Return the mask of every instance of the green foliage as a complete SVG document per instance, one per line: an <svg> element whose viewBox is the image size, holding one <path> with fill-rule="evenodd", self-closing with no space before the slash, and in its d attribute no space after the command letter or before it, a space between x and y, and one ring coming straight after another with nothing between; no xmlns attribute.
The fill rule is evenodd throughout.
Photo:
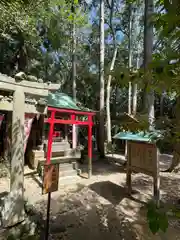
<svg viewBox="0 0 180 240"><path fill-rule="evenodd" d="M174 216L178 219L180 219L180 209L176 207L173 206L171 210L173 215Z"/></svg>
<svg viewBox="0 0 180 240"><path fill-rule="evenodd" d="M149 226L150 229L153 234L155 234L161 231L162 232L166 233L169 224L168 223L169 219L180 219L180 208L174 205L167 205L161 202L159 207L154 203L156 202L151 201L147 206L147 219Z"/></svg>
<svg viewBox="0 0 180 240"><path fill-rule="evenodd" d="M154 202L150 202L148 205L147 218L149 226L150 229L153 234L155 234L161 230L161 231L166 232L166 231L168 227L168 220L166 212L165 213L164 208L158 208Z"/></svg>

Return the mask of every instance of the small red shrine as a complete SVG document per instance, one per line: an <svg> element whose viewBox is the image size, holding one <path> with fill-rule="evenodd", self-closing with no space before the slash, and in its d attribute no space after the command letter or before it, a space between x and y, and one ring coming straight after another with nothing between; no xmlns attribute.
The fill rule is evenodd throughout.
<svg viewBox="0 0 180 240"><path fill-rule="evenodd" d="M80 153L78 158L70 154L69 159L71 159L71 162L76 162L77 159L80 159L81 151L76 146L70 146L70 142L74 139L76 140L77 132L72 131L73 125L77 126L86 126L87 128L88 142L87 140L88 160L88 174L90 178L92 171L92 136L93 120L93 116L95 116L95 112L76 104L72 99L72 98L65 94L58 92L49 92L47 103L47 115L26 113L25 116L25 123L24 127L25 135L24 145L25 159L25 163L29 165L32 168L37 168L39 164L48 164L52 161L53 162L54 160L60 163L60 164L69 161L68 156L64 156L64 160L61 154L68 148L68 150L76 153ZM0 120L0 124L2 123L4 116L2 113ZM68 130L71 130L72 135L68 136ZM53 153L53 147L57 148ZM83 137L83 146L85 141ZM43 122L44 124L44 131L43 128Z"/></svg>
<svg viewBox="0 0 180 240"><path fill-rule="evenodd" d="M92 173L92 136L93 116L96 114L93 111L77 106L71 98L65 94L57 92L58 93L50 93L48 99L48 117L44 119L45 124L49 123L48 141L46 159L46 164L49 164L51 161L52 149L53 137L61 135L59 134L61 133L54 131L54 126L58 124L69 125L74 125L87 126L88 128L88 176L90 177Z"/></svg>

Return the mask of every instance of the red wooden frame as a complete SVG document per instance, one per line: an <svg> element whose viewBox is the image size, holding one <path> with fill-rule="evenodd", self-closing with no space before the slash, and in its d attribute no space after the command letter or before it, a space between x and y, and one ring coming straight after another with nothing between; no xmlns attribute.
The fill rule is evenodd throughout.
<svg viewBox="0 0 180 240"><path fill-rule="evenodd" d="M48 137L48 141L47 154L46 163L49 164L50 164L51 160L52 150L52 146L54 130L54 124L59 124L74 125L72 124L79 125L87 125L88 127L88 160L89 158L88 165L88 175L90 179L92 172L92 131L93 121L93 117L95 114L95 112L86 112L67 109L59 109L51 107L48 107L48 111L51 112L51 116L50 117L45 119L44 121L45 123L49 123L50 125ZM56 119L55 117L55 113L57 112L66 113L70 114L71 118L72 119ZM84 121L76 120L76 116L78 116L79 115L84 115L88 117L88 120Z"/></svg>
<svg viewBox="0 0 180 240"><path fill-rule="evenodd" d="M89 116L89 115L93 116L97 113L93 112L80 111L68 109L61 109L50 107L48 107L48 111L52 111L64 113L69 113L71 115L84 115Z"/></svg>

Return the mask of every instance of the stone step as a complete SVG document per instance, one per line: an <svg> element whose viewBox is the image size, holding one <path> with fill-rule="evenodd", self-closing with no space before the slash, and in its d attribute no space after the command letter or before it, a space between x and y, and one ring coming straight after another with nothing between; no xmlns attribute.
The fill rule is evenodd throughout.
<svg viewBox="0 0 180 240"><path fill-rule="evenodd" d="M63 157L52 157L51 159L51 163L55 163L53 164L57 163L62 164L69 163L73 163L77 161L78 160L80 159L78 158L65 156ZM39 164L37 165L44 165L46 163L46 159L44 158L40 159L39 160Z"/></svg>
<svg viewBox="0 0 180 240"><path fill-rule="evenodd" d="M69 142L53 142L52 145L52 152L58 152L63 151L67 149L70 149L70 145ZM44 149L46 153L47 151L47 145L49 144L45 143L44 145Z"/></svg>
<svg viewBox="0 0 180 240"><path fill-rule="evenodd" d="M44 151L42 150L33 150L34 157L37 157L35 158L40 157L44 157Z"/></svg>
<svg viewBox="0 0 180 240"><path fill-rule="evenodd" d="M55 152L52 151L52 157L64 157L62 156L76 157L80 158L81 156L81 152L80 150L76 150L69 148L70 149L65 149L61 150L57 149L59 150ZM47 154L48 153L45 153L45 158Z"/></svg>

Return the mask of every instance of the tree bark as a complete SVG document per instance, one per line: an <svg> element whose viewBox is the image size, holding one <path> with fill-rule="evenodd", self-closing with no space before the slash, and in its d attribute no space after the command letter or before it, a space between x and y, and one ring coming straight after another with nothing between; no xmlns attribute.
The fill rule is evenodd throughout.
<svg viewBox="0 0 180 240"><path fill-rule="evenodd" d="M113 53L113 56L110 67L110 73L108 77L107 88L106 105L107 122L107 143L111 143L112 142L111 129L111 119L110 104L111 88L111 83L112 77L111 72L114 68L115 63L117 54L117 50L118 50L116 46Z"/></svg>
<svg viewBox="0 0 180 240"><path fill-rule="evenodd" d="M139 84L135 83L133 85L133 94L132 99L133 97L133 103L132 112L133 116L136 116L137 110L137 105L138 85ZM140 50L140 43L138 43L137 49L137 53L136 66L137 71L140 67L140 52L139 54Z"/></svg>
<svg viewBox="0 0 180 240"><path fill-rule="evenodd" d="M149 66L152 61L153 45L153 31L152 16L154 12L154 1L152 0L145 0L144 17L144 60L145 80L145 85L146 87L150 85L152 82L152 75L150 69L149 71ZM145 106L149 109L145 109L148 113L149 130L152 131L154 128L154 119L155 115L154 110L154 92L151 87L151 89L147 94L147 89L144 91L145 97L144 101L147 101L147 106L145 103Z"/></svg>
<svg viewBox="0 0 180 240"><path fill-rule="evenodd" d="M73 99L76 103L76 34L75 17L75 10L73 4L72 7L73 20L72 27L72 87L73 95ZM73 149L75 149L77 145L77 128L76 128L77 126L73 124L72 129L72 145Z"/></svg>
<svg viewBox="0 0 180 240"><path fill-rule="evenodd" d="M129 58L128 56L129 62L129 72L131 71L132 65L132 4L129 4ZM128 100L128 114L131 114L132 112L132 84L133 83L129 82Z"/></svg>
<svg viewBox="0 0 180 240"><path fill-rule="evenodd" d="M99 129L99 135L101 136L99 144L100 154L101 157L104 157L104 134L105 136L104 127L104 87L104 65L104 0L100 0L100 51L99 72L100 90L100 100L99 119L99 124L100 122Z"/></svg>
<svg viewBox="0 0 180 240"><path fill-rule="evenodd" d="M129 50L128 48L129 53L128 60L129 74L130 74L132 66L132 5L130 2L129 7L129 24L128 28L129 32L129 36L127 37L129 37L128 46ZM131 115L132 113L132 84L133 83L129 82L128 87L128 114ZM127 142L126 140L125 147L125 158L127 158Z"/></svg>
<svg viewBox="0 0 180 240"><path fill-rule="evenodd" d="M133 116L135 116L137 112L137 83L134 83L133 86L133 94L132 98L133 102L132 112Z"/></svg>

